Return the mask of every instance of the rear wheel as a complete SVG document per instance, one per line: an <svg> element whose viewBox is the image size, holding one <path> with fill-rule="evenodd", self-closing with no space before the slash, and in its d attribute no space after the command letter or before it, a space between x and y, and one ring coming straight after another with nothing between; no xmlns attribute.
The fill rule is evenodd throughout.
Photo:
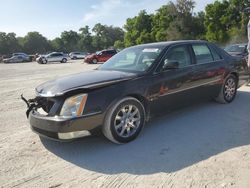
<svg viewBox="0 0 250 188"><path fill-rule="evenodd" d="M119 101L114 105L113 105L107 113L103 127L102 131L105 136L112 142L120 144L129 142L133 140L138 136L142 129L145 123L145 111L144 107L141 103L141 102L134 98L130 97L127 97Z"/></svg>
<svg viewBox="0 0 250 188"><path fill-rule="evenodd" d="M217 102L225 104L227 103L231 103L234 99L236 95L237 91L237 86L238 82L237 78L233 75L232 74L228 76L223 85L221 89L220 93L216 99Z"/></svg>
<svg viewBox="0 0 250 188"><path fill-rule="evenodd" d="M97 64L98 62L98 60L97 59L93 59L92 62L93 64Z"/></svg>

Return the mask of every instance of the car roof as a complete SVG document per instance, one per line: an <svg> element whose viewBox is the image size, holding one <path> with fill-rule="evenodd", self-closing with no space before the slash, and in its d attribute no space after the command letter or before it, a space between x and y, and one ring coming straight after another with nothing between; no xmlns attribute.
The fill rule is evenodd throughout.
<svg viewBox="0 0 250 188"><path fill-rule="evenodd" d="M13 53L13 54L26 55L28 55L26 53L18 52L17 53Z"/></svg>
<svg viewBox="0 0 250 188"><path fill-rule="evenodd" d="M181 44L196 43L207 43L207 41L201 40L180 40L176 41L170 41L160 42L150 43L144 44L133 46L134 47L157 47L155 46L161 47L165 47L169 46L173 44Z"/></svg>
<svg viewBox="0 0 250 188"><path fill-rule="evenodd" d="M53 54L57 53L64 54L61 52L53 52L49 54Z"/></svg>
<svg viewBox="0 0 250 188"><path fill-rule="evenodd" d="M117 51L114 49L106 49L99 52L108 51Z"/></svg>

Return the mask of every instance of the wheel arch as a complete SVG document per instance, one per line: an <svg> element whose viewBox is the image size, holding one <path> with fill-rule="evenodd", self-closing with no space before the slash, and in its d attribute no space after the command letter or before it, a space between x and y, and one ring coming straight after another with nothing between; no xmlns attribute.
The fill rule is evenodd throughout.
<svg viewBox="0 0 250 188"><path fill-rule="evenodd" d="M142 103L143 106L145 111L146 121L148 121L150 116L150 110L148 100L143 96L142 95L133 93L134 94L130 94L118 97L110 102L107 106L106 108L104 117L106 117L108 109L109 110L114 105L118 102L124 98L129 97L131 97L136 99L141 103Z"/></svg>
<svg viewBox="0 0 250 188"><path fill-rule="evenodd" d="M148 100L143 96L139 94L130 94L125 97L132 97L136 99L141 102L144 107L146 115L146 121L148 121L150 116L150 110Z"/></svg>
<svg viewBox="0 0 250 188"><path fill-rule="evenodd" d="M237 85L239 81L239 75L236 71L232 71L232 73L231 71L229 75L231 75L235 76L237 80Z"/></svg>

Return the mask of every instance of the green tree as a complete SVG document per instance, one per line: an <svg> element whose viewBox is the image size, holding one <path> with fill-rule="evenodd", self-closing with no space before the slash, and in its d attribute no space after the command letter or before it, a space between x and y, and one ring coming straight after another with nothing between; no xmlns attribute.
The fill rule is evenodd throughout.
<svg viewBox="0 0 250 188"><path fill-rule="evenodd" d="M19 45L18 40L15 33L10 33L0 32L0 54L9 54L19 51L23 50L21 49L23 48Z"/></svg>
<svg viewBox="0 0 250 188"><path fill-rule="evenodd" d="M229 2L225 1L223 2L215 1L215 3L207 6L206 9L205 23L207 31L206 36L206 37L209 41L218 42L222 42L222 43L226 42L229 38L228 33L227 35L228 25L230 23L225 23L227 10L229 5Z"/></svg>
<svg viewBox="0 0 250 188"><path fill-rule="evenodd" d="M245 41L247 38L247 32L246 28L248 20L248 15L244 12L245 8L250 7L250 0L225 0L221 2L220 1L216 1L212 4L207 5L206 10L205 22L206 30L206 36L207 40L219 43L238 42Z"/></svg>
<svg viewBox="0 0 250 188"><path fill-rule="evenodd" d="M177 11L175 6L173 2L170 2L166 5L164 5L157 10L155 15L153 16L153 20L152 37L157 41L163 41L167 40L167 30L169 27L171 22L173 22L177 17Z"/></svg>
<svg viewBox="0 0 250 188"><path fill-rule="evenodd" d="M83 51L90 52L94 51L93 50L92 41L92 37L91 35L89 26L85 26L85 27L79 29L80 34L79 35L80 39L78 43L79 49Z"/></svg>
<svg viewBox="0 0 250 188"><path fill-rule="evenodd" d="M67 50L66 49L62 39L58 37L50 41L50 44L53 51L63 52Z"/></svg>
<svg viewBox="0 0 250 188"><path fill-rule="evenodd" d="M116 40L118 41L115 41L114 46L116 49L123 49L124 47L124 42L120 40Z"/></svg>
<svg viewBox="0 0 250 188"><path fill-rule="evenodd" d="M93 37L92 44L95 50L100 50L106 48L113 47L116 40L122 40L124 37L124 32L121 28L117 27L109 26L98 23L98 24L95 25L92 30L93 31L95 35Z"/></svg>
<svg viewBox="0 0 250 188"><path fill-rule="evenodd" d="M77 32L71 30L69 31L65 31L61 33L61 39L63 43L63 50L64 48L66 52L77 51L78 51L78 42L80 38Z"/></svg>
<svg viewBox="0 0 250 188"><path fill-rule="evenodd" d="M128 18L124 27L126 31L124 39L124 43L126 47L138 44L146 43L154 41L153 40L152 36L151 38L152 24L152 15L146 14L148 13L144 10L142 10L138 15L133 18Z"/></svg>
<svg viewBox="0 0 250 188"><path fill-rule="evenodd" d="M193 21L194 17L193 16L193 9L195 4L193 0L177 0L176 4L172 5L172 7L174 14L174 18L170 24L166 31L166 38L169 40L191 39L195 39L196 37L196 35L194 31L197 29L195 27L194 29Z"/></svg>
<svg viewBox="0 0 250 188"><path fill-rule="evenodd" d="M30 54L41 53L45 53L51 49L51 48L47 39L38 32L29 32L23 39L23 48L25 52Z"/></svg>

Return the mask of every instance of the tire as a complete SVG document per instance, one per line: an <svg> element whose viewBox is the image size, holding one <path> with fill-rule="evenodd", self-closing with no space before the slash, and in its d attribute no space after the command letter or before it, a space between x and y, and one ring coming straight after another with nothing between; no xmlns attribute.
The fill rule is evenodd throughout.
<svg viewBox="0 0 250 188"><path fill-rule="evenodd" d="M144 107L141 102L136 99L132 97L127 97L122 99L112 106L108 111L105 118L103 128L102 126L102 131L106 138L113 142L118 144L122 144L127 143L135 139L139 134L144 126L145 122L145 111Z"/></svg>
<svg viewBox="0 0 250 188"><path fill-rule="evenodd" d="M220 103L225 104L230 103L234 100L237 93L237 90L238 80L234 75L230 74L226 79L221 89L220 93L215 100Z"/></svg>
<svg viewBox="0 0 250 188"><path fill-rule="evenodd" d="M92 62L93 64L97 64L98 62L98 60L97 59L93 59Z"/></svg>
<svg viewBox="0 0 250 188"><path fill-rule="evenodd" d="M44 58L43 58L39 60L39 63L42 64L47 64L47 60Z"/></svg>
<svg viewBox="0 0 250 188"><path fill-rule="evenodd" d="M67 61L66 57L65 59L64 57L61 62L62 63L66 63Z"/></svg>

